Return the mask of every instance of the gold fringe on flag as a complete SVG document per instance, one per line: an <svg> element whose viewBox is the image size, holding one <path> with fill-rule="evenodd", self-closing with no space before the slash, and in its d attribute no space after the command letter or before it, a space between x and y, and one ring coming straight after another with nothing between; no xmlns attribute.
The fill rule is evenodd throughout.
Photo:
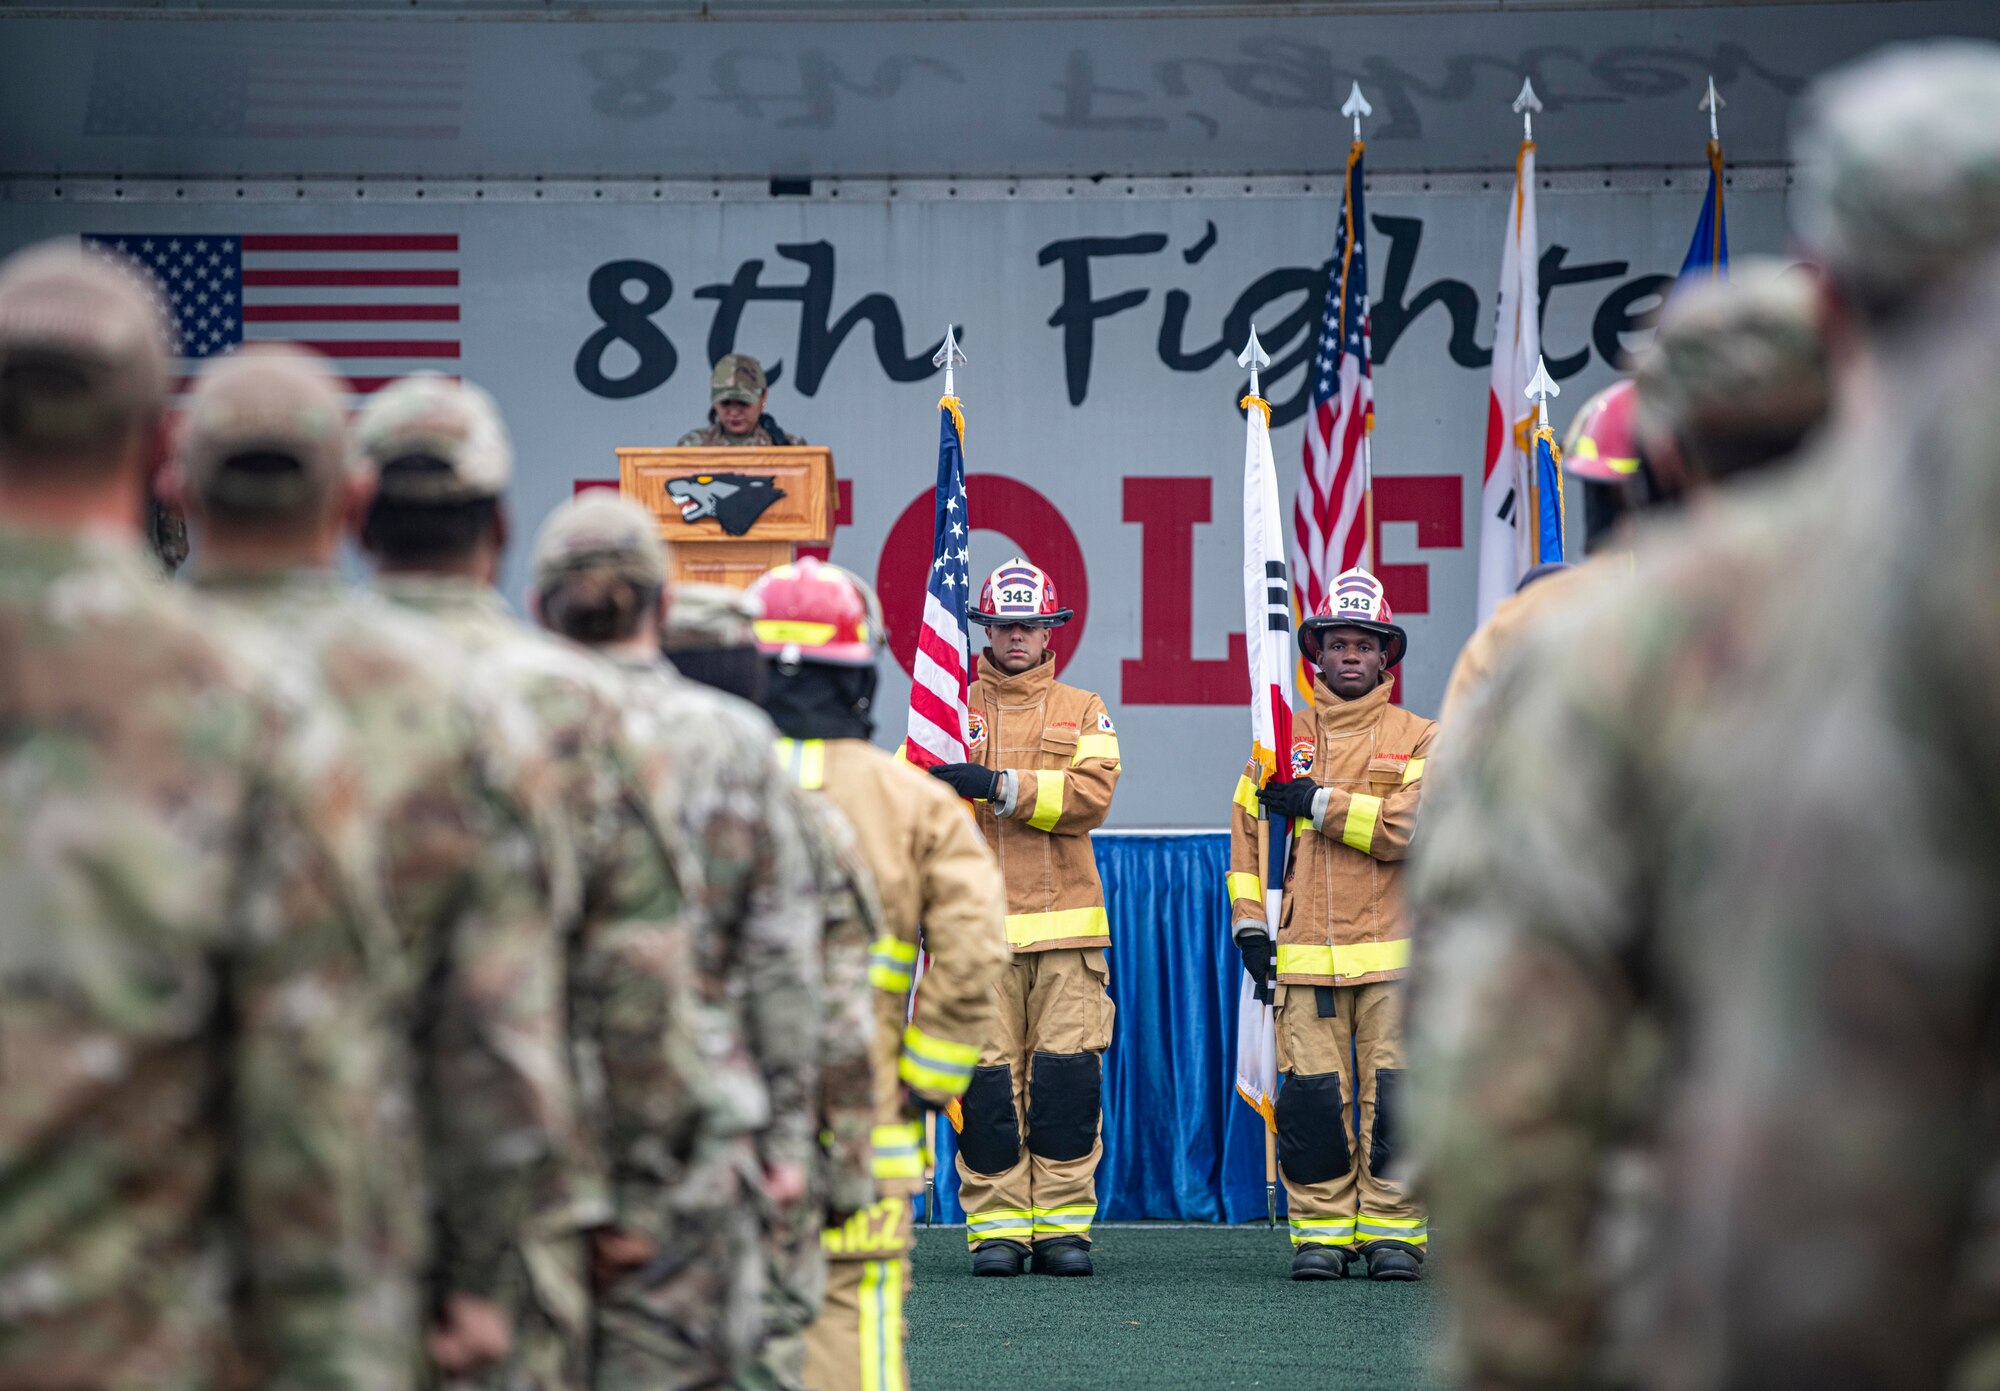
<svg viewBox="0 0 2000 1391"><path fill-rule="evenodd" d="M1262 412L1266 429L1270 424L1271 408L1269 402L1264 398L1253 395L1247 395L1239 400L1239 407L1247 411L1254 407Z"/></svg>
<svg viewBox="0 0 2000 1391"><path fill-rule="evenodd" d="M947 395L940 398L938 405L940 409L948 410L953 418L962 447L965 439L965 424L960 400L956 396Z"/></svg>

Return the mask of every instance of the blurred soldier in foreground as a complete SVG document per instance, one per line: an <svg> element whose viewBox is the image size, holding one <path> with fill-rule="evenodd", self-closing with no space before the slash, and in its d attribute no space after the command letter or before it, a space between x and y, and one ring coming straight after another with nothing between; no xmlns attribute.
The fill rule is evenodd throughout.
<svg viewBox="0 0 2000 1391"><path fill-rule="evenodd" d="M757 359L745 354L729 354L718 360L712 371L709 425L684 434L677 443L679 447L704 446L751 447L764 446L798 446L808 443L804 438L784 431L765 410L768 394L765 373Z"/></svg>
<svg viewBox="0 0 2000 1391"><path fill-rule="evenodd" d="M1428 758L1438 726L1391 703L1394 670L1409 646L1375 577L1358 567L1336 577L1323 606L1298 628L1299 649L1314 669L1313 734L1290 749L1293 779L1256 786L1262 770L1254 760L1240 780L1232 809L1230 893L1236 942L1253 981L1275 984L1277 1062L1284 1079L1275 1106L1278 1154L1288 1197L1295 1280L1343 1279L1357 1247L1372 1280L1417 1280L1428 1239L1425 1212L1390 1173L1404 1106L1403 997L1411 944L1401 892L1402 865L1415 835ZM1268 810L1272 835L1294 833L1275 954L1268 932L1256 824L1259 803Z"/></svg>
<svg viewBox="0 0 2000 1391"><path fill-rule="evenodd" d="M332 567L344 524L365 502L365 483L349 480L344 387L315 356L296 349L258 345L206 365L188 402L176 464L187 515L203 548L196 583L212 603L245 621L247 641L275 671L296 673L340 720L357 767L401 956L381 969L388 1007L411 1047L409 1087L419 1101L402 1148L372 1156L372 1182L419 1216L390 1228L431 1271L431 1303L444 1314L432 1350L446 1373L484 1372L483 1386L563 1386L559 1368L503 1365L514 1326L532 1315L532 1243L581 1244L564 1185L581 1184L586 1209L603 1206L602 1176L574 1172L581 1151L564 1034L562 931L574 918L554 903L555 785L521 785L536 751L495 747L522 730L522 716L493 706L490 692L462 688L462 665L443 629L342 584Z"/></svg>
<svg viewBox="0 0 2000 1391"><path fill-rule="evenodd" d="M1588 401L1572 424L1565 446L1564 470L1583 479L1590 526L1588 561L1544 576L1531 573L1468 642L1454 666L1441 709L1441 721L1449 727L1540 619L1630 571L1635 530L1715 488L1792 458L1828 415L1830 383L1827 349L1819 327L1815 289L1806 273L1753 257L1736 262L1732 295L1677 293L1653 343L1634 363L1635 378L1615 384Z"/></svg>
<svg viewBox="0 0 2000 1391"><path fill-rule="evenodd" d="M1091 1276L1089 1231L1096 1212L1095 1173L1102 1156L1102 1055L1111 1044L1114 1010L1108 991L1109 922L1089 835L1107 816L1121 765L1114 725L1098 695L1055 681L1051 633L1070 618L1047 575L1018 556L993 571L970 618L988 633L968 701L971 762L938 765L927 770L970 801L1007 882L1006 929L1013 960L998 982L996 1018L963 1104L964 1122L957 1161L974 1274L1008 1277L1020 1274L1031 1249L1036 1274Z"/></svg>
<svg viewBox="0 0 2000 1391"><path fill-rule="evenodd" d="M501 498L511 472L511 452L496 409L477 387L417 376L376 393L356 422L356 454L377 488L362 531L385 596L444 625L467 656L466 683L528 714L527 739L556 780L563 813L563 840L579 874L583 918L568 947L568 1031L584 1120L611 1188L592 1238L590 1283L574 1265L551 1257L532 1271L538 1303L573 1366L594 1347L598 1385L629 1386L635 1366L657 1385L695 1385L725 1377L738 1354L735 1300L721 1289L695 1304L661 1307L655 1298L681 1271L691 1165L714 1154L731 1154L768 1113L761 1087L725 1066L739 1044L706 1000L698 976L696 909L703 886L695 859L658 822L645 795L624 730L616 674L578 649L514 620L492 584L508 529ZM722 1210L742 1198L733 1167L719 1160L700 1166L701 1204ZM589 1283L601 1294L593 1312Z"/></svg>
<svg viewBox="0 0 2000 1391"><path fill-rule="evenodd" d="M876 991L873 1075L875 1098L874 1163L881 1199L823 1237L830 1264L825 1306L807 1333L806 1385L814 1391L891 1391L908 1385L902 1308L909 1280L910 1196L920 1189L925 1159L921 1109L939 1110L965 1093L992 1021L992 985L1005 961L1003 884L969 814L946 787L869 744L881 627L874 597L844 571L808 558L765 574L751 590L762 607L756 635L770 665L767 706L783 738L780 756L796 785L828 798L848 818L875 880L882 908L882 932L871 948L869 978ZM920 951L929 951L929 966L911 1013L911 993Z"/></svg>
<svg viewBox="0 0 2000 1391"><path fill-rule="evenodd" d="M626 498L598 489L555 508L540 530L534 554L535 610L545 626L594 650L616 668L626 733L652 813L666 831L692 849L701 862L699 958L713 1007L730 1014L747 1048L735 1067L770 1096L769 1121L732 1156L753 1202L709 1206L715 1196L692 1187L685 1200L679 1271L649 1296L664 1308L725 1298L739 1322L730 1335L740 1359L729 1371L740 1375L761 1339L761 1304L766 1273L757 1218L804 1203L817 1148L820 928L815 890L795 807L774 757L775 732L763 713L687 681L668 666L659 649L667 575L665 551L649 513ZM659 1386L636 1360L608 1385Z"/></svg>
<svg viewBox="0 0 2000 1391"><path fill-rule="evenodd" d="M264 682L187 602L161 585L139 536L148 479L162 458L168 367L163 326L128 270L49 246L0 263L0 664L8 739L1 758L0 867L8 897L0 925L0 1384L144 1391L159 1387L394 1388L415 1386L420 1369L417 1275L383 1239L402 1207L368 1180L380 1143L411 1099L399 1086L370 961L390 944L359 858L359 775L317 711Z"/></svg>
<svg viewBox="0 0 2000 1391"><path fill-rule="evenodd" d="M1977 1164L1991 1161L1990 1061L1969 1043L1991 1023L1991 915L1966 912L1967 863L1948 856L1965 823L1939 825L1939 756L1904 737L1921 641L1944 633L1885 600L1885 572L1929 573L1911 526L1897 555L1881 528L1936 471L1917 439L1953 363L1991 368L1991 319L1949 322L1940 312L2000 233L2000 56L1987 46L1939 45L1868 62L1821 87L1799 148L1798 238L1824 271L1837 412L1828 442L1781 478L1748 486L1642 551L1635 576L1536 632L1462 730L1417 869L1423 937L1416 1021L1428 1192L1454 1234L1460 1370L1473 1385L1941 1386L1968 1325L1960 1277L1972 1270L1989 1330L1994 1284L1971 1263L1983 1228L1968 1221ZM1768 451L1765 400L1737 394L1736 365L1781 346L1722 285L1669 304L1658 355L1640 369L1642 443L1651 459L1673 426L1688 469L1713 472ZM1658 1247L1623 1281L1604 1274L1606 1155L1632 1141L1665 1150L1666 1211L1644 1232ZM1992 559L1991 534L1967 544L1966 565Z"/></svg>
<svg viewBox="0 0 2000 1391"><path fill-rule="evenodd" d="M828 1226L836 1228L876 1200L872 1144L874 1097L870 1052L875 1031L873 991L869 983L869 952L882 929L879 898L852 827L828 799L791 789L812 864L821 908L822 1017L817 1128L821 1141L806 1198L795 1204L774 1204L765 1221L765 1248L771 1264L766 1341L747 1385L795 1391L804 1385L804 1331L820 1310L827 1273L821 1233ZM760 608L742 589L685 583L674 588L661 643L668 657L683 675L743 700L761 700L767 682L752 626Z"/></svg>

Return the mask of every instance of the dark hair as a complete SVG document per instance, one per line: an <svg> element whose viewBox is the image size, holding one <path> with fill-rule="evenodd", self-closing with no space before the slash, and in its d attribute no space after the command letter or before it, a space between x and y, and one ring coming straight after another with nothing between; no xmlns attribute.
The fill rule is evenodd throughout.
<svg viewBox="0 0 2000 1391"><path fill-rule="evenodd" d="M565 577L539 594L543 620L552 630L582 644L593 646L626 640L638 634L647 613L657 613L662 587L644 584L604 571L585 570Z"/></svg>
<svg viewBox="0 0 2000 1391"><path fill-rule="evenodd" d="M388 564L406 567L451 563L465 559L491 534L499 513L500 499L493 497L467 499L426 495L449 483L455 472L447 461L426 455L411 455L384 462L379 469L380 486L363 524L361 539L365 549Z"/></svg>
<svg viewBox="0 0 2000 1391"><path fill-rule="evenodd" d="M275 533L292 526L309 529L317 520L320 509L328 495L328 480L309 480L304 463L290 452L258 449L230 455L213 471L202 491L203 507L214 522L254 529L261 533Z"/></svg>
<svg viewBox="0 0 2000 1391"><path fill-rule="evenodd" d="M118 462L117 450L144 420L132 410L95 397L104 385L87 366L54 356L8 361L0 370L0 449L15 460L58 461L65 476L108 477Z"/></svg>

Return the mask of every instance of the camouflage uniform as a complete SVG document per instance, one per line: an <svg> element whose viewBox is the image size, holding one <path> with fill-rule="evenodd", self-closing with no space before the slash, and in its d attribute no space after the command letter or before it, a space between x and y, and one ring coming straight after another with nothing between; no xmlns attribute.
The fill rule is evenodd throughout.
<svg viewBox="0 0 2000 1391"><path fill-rule="evenodd" d="M12 1387L92 1387L102 1391L412 1387L419 1374L419 1298L400 1232L422 1224L407 1195L382 1191L371 1164L407 1106L370 971L392 942L364 872L359 774L313 704L260 679L180 596L162 586L135 533L24 531L0 520L0 700L9 733L0 761L0 874L7 911L0 918L0 1382ZM166 396L165 335L143 298L76 252L43 249L0 267L0 365L50 363L84 388L41 396L30 379L0 387L0 469L26 496L42 469L71 471L89 451L151 426Z"/></svg>
<svg viewBox="0 0 2000 1391"><path fill-rule="evenodd" d="M711 381L711 403L731 400L756 405L766 397L767 381L759 360L745 354L729 354L718 360L713 369ZM788 431L778 430L770 415L763 415L750 433L738 435L727 432L711 412L710 425L687 432L677 442L677 447L745 447L800 446L808 443L804 438Z"/></svg>
<svg viewBox="0 0 2000 1391"><path fill-rule="evenodd" d="M565 1333L589 1329L600 1387L632 1384L631 1366L644 1367L648 1386L697 1385L726 1376L754 1334L755 1292L728 1288L721 1272L687 1280L689 1254L743 1199L743 1136L764 1126L768 1106L761 1087L726 1066L739 1047L724 1015L707 1007L698 978L697 906L703 889L699 865L652 814L624 733L620 685L612 670L575 647L519 624L489 584L445 575L390 574L379 579L384 596L443 625L468 656L467 683L506 697L531 723L522 733L558 778L565 833L580 877L583 921L568 950L570 1040L585 1122L610 1177L612 1225L653 1245L655 1257L602 1292L593 1313L580 1272L555 1262L534 1273L544 1306ZM410 456L442 460L452 469L442 498L436 478L419 479L425 501L499 494L511 469L506 440L496 412L478 389L433 378L410 380L377 394L356 424L359 452L380 474L385 497L403 486L397 461Z"/></svg>
<svg viewBox="0 0 2000 1391"><path fill-rule="evenodd" d="M206 535L206 505L229 507L238 527L295 525L336 505L348 451L343 388L313 356L296 350L262 346L207 367L189 400L177 463L185 485L203 506L196 518L218 557L203 562L195 581L212 603L245 624L245 639L274 670L294 672L337 717L355 764L402 956L381 970L390 1013L412 1045L407 1086L419 1102L400 1150L377 1156L371 1169L385 1187L427 1195L435 1231L432 1303L456 1293L491 1299L521 1328L539 1319L528 1272L537 1261L580 1262L582 1229L605 1220L603 1179L579 1127L564 1043L563 936L574 924L575 886L562 851L553 778L530 781L538 763L532 748L503 745L522 738L523 714L495 706L493 692L457 688L460 663L444 630L369 595L350 592L330 569L229 565L225 542ZM522 1356L479 1377L480 1386L555 1388L577 1385L578 1375L531 1334L518 1343ZM282 474L244 472L231 460L254 453L292 458L300 467Z"/></svg>
<svg viewBox="0 0 2000 1391"><path fill-rule="evenodd" d="M1934 312L1966 259L2000 240L1995 51L1963 46L1869 65L1823 91L1801 151L1800 232L1850 304L1877 318L1900 303L1902 329L1870 325L1868 388L1844 396L1834 438L1786 477L1758 482L1642 545L1636 575L1538 630L1453 737L1415 884L1422 931L1415 1019L1429 1193L1456 1243L1448 1270L1460 1305L1458 1364L1473 1385L1942 1386L1959 1340L1999 1328L1992 1275L1972 1263L1991 1243L1991 1217L1968 1223L1980 1170L1993 1171L1990 1051L1968 1045L1992 1018L1990 828L1947 790L1967 766L1962 747L1912 738L1920 691L1957 690L1990 739L1990 688L1914 680L1918 645L1990 619L1991 513L1915 486L1980 453L1958 478L1993 477L1994 300L1941 333ZM1692 366L1712 359L1691 339L1654 365L1686 391L1653 395L1685 424L1698 402L1757 419L1756 384ZM1620 1147L1663 1160L1639 1166L1640 1196L1606 1204ZM1962 549L1933 549L1939 516L1968 526ZM1615 1267L1619 1217L1640 1239L1631 1270ZM1924 589L1940 600L1934 625L1920 621ZM1884 521L1922 518L1897 537Z"/></svg>
<svg viewBox="0 0 2000 1391"><path fill-rule="evenodd" d="M868 954L881 929L881 910L872 875L861 855L852 827L830 802L787 789L797 812L820 901L822 986L817 1129L823 1143L806 1200L766 1213L764 1240L771 1273L767 1296L767 1338L746 1384L789 1391L803 1386L804 1331L819 1310L827 1273L820 1235L876 1201L872 1145L874 1102L869 1048L875 1031ZM682 584L675 588L662 645L677 663L691 654L742 654L759 663L751 624L759 609L744 591L714 585Z"/></svg>
<svg viewBox="0 0 2000 1391"><path fill-rule="evenodd" d="M741 1018L751 1076L761 1076L770 1098L770 1121L757 1139L757 1154L766 1164L787 1163L808 1171L817 1150L820 925L803 835L772 751L776 733L761 711L680 678L659 654L655 627L631 643L601 649L623 676L620 696L628 742L638 761L639 778L659 823L692 847L702 865L702 958L719 1006ZM665 556L651 517L630 501L601 492L584 495L552 512L536 541L536 587L546 603L565 583L587 572L658 590L666 578ZM749 1206L700 1255L700 1267L714 1271L735 1264L763 1265ZM753 1189L753 1205L762 1208L761 1189Z"/></svg>

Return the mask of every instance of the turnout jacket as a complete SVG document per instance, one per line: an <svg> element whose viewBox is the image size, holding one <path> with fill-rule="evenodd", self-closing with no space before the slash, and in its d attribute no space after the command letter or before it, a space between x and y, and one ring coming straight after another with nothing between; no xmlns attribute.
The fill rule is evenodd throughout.
<svg viewBox="0 0 2000 1391"><path fill-rule="evenodd" d="M1109 945L1109 923L1089 835L1107 816L1120 769L1119 744L1111 719L1098 695L1055 681L1053 656L1023 674L1009 675L982 655L969 695L970 761L1010 774L994 802L975 804L978 823L997 860L1006 886L1006 942L1015 953Z"/></svg>
<svg viewBox="0 0 2000 1391"><path fill-rule="evenodd" d="M823 792L852 826L862 858L873 873L881 911L880 928L869 953L869 982L874 988L873 1080L875 1104L874 1159L877 1187L885 1198L918 1192L923 1172L922 1127L904 1095L905 1086L939 1108L963 1093L977 1064L994 1009L992 985L1006 962L1001 907L1002 889L994 862L961 804L948 787L859 739L779 740L779 760L800 788ZM913 1012L909 1005L920 949L930 956Z"/></svg>
<svg viewBox="0 0 2000 1391"><path fill-rule="evenodd" d="M1296 740L1291 752L1293 777L1309 777L1322 788L1313 819L1296 821L1276 952L1277 980L1288 984L1349 986L1401 979L1409 964L1408 923L1401 892L1402 866L1415 832L1425 765L1439 726L1390 703L1391 679L1354 701L1342 701L1316 676L1313 689L1313 738ZM1263 862L1259 854L1257 828L1262 770L1254 760L1239 780L1233 802L1229 886L1234 932L1265 921Z"/></svg>

